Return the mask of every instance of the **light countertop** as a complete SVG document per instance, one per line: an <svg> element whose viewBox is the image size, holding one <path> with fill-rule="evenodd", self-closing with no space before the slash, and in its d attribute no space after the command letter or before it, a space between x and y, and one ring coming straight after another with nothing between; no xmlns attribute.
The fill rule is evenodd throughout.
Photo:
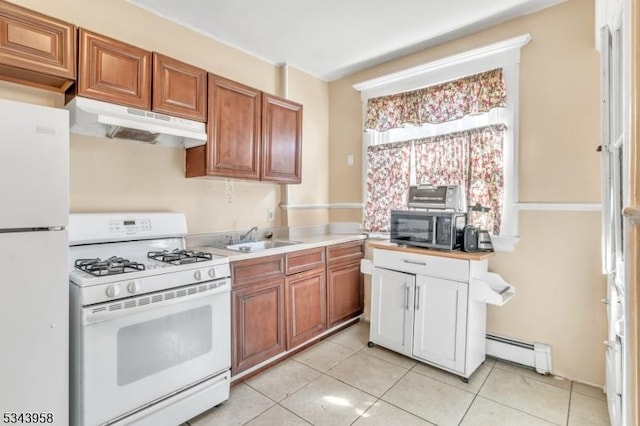
<svg viewBox="0 0 640 426"><path fill-rule="evenodd" d="M298 237L288 240L274 238L273 241L295 241L300 243L296 244L253 252L241 252L222 248L216 245L196 245L187 247L190 249L207 252L215 255L228 257L230 262L282 254L290 252L332 245L367 239L365 234L322 234L318 235Z"/></svg>
<svg viewBox="0 0 640 426"><path fill-rule="evenodd" d="M468 252L458 251L436 250L424 248L407 246L401 246L395 243L391 243L385 240L370 240L368 244L370 248L375 248L396 251L433 256L444 257L468 260L483 260L490 257L495 253L491 252Z"/></svg>

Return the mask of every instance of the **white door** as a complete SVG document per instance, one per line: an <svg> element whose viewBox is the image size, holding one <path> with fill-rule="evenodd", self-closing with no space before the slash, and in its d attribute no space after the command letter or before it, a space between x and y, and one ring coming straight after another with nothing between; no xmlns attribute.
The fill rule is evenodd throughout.
<svg viewBox="0 0 640 426"><path fill-rule="evenodd" d="M69 206L68 198L69 186L69 126L68 111L64 110L4 100L0 100L0 198L2 205L0 209L0 229L62 227L67 226Z"/></svg>
<svg viewBox="0 0 640 426"><path fill-rule="evenodd" d="M418 275L416 284L415 299L413 355L424 360L456 371L464 375L465 357L466 325L468 293L468 284L453 281Z"/></svg>
<svg viewBox="0 0 640 426"><path fill-rule="evenodd" d="M14 421L9 416L7 423L36 423L60 425L68 425L69 340L68 305L68 243L66 230L58 231L23 232L0 233L0 287L3 291L0 300L0 415L4 413L41 413L45 417L32 418Z"/></svg>
<svg viewBox="0 0 640 426"><path fill-rule="evenodd" d="M410 356L411 352L413 328L413 299L415 283L415 275L398 272L376 267L373 272L372 283L370 341L397 352Z"/></svg>
<svg viewBox="0 0 640 426"><path fill-rule="evenodd" d="M602 139L601 143L603 226L603 271L606 275L607 285L607 296L604 301L607 305L608 326L605 357L606 367L606 377L605 386L611 423L615 425L624 424L626 420L626 377L628 373L625 334L627 309L625 267L626 242L624 237L627 233L622 213L622 209L628 198L628 135L625 130L628 126L626 118L627 103L625 93L628 93L625 52L627 50L625 20L621 18L624 9L614 11L616 18L611 20L612 26L603 27L601 33L602 103Z"/></svg>

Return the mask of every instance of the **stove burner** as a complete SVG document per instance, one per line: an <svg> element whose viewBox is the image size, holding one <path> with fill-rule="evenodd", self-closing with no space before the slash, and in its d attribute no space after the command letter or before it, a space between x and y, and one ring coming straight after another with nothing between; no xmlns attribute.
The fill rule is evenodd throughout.
<svg viewBox="0 0 640 426"><path fill-rule="evenodd" d="M212 259L212 254L198 251L176 249L172 251L165 250L148 252L147 258L175 265L179 265L193 263Z"/></svg>
<svg viewBox="0 0 640 426"><path fill-rule="evenodd" d="M120 274L125 273L145 270L145 265L137 262L133 262L119 257L113 256L108 259L102 261L100 258L90 259L79 259L75 261L75 267L81 270L89 273L95 276L103 276Z"/></svg>

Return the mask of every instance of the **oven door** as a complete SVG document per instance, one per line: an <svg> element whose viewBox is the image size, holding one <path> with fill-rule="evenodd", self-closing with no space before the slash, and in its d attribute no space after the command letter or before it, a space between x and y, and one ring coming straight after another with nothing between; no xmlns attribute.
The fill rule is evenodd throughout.
<svg viewBox="0 0 640 426"><path fill-rule="evenodd" d="M223 288L201 284L192 287L202 292L191 291L189 287L150 295L146 295L83 308L82 346L82 416L84 425L98 425L128 414L230 368L230 293L227 279Z"/></svg>

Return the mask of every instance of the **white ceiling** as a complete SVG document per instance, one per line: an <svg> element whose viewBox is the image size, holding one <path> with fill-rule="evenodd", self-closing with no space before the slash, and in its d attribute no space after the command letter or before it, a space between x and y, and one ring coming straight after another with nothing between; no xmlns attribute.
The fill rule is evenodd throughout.
<svg viewBox="0 0 640 426"><path fill-rule="evenodd" d="M323 79L331 81L383 62L471 33L498 23L560 3L567 0L321 0L128 0L136 5L274 64L288 64Z"/></svg>

